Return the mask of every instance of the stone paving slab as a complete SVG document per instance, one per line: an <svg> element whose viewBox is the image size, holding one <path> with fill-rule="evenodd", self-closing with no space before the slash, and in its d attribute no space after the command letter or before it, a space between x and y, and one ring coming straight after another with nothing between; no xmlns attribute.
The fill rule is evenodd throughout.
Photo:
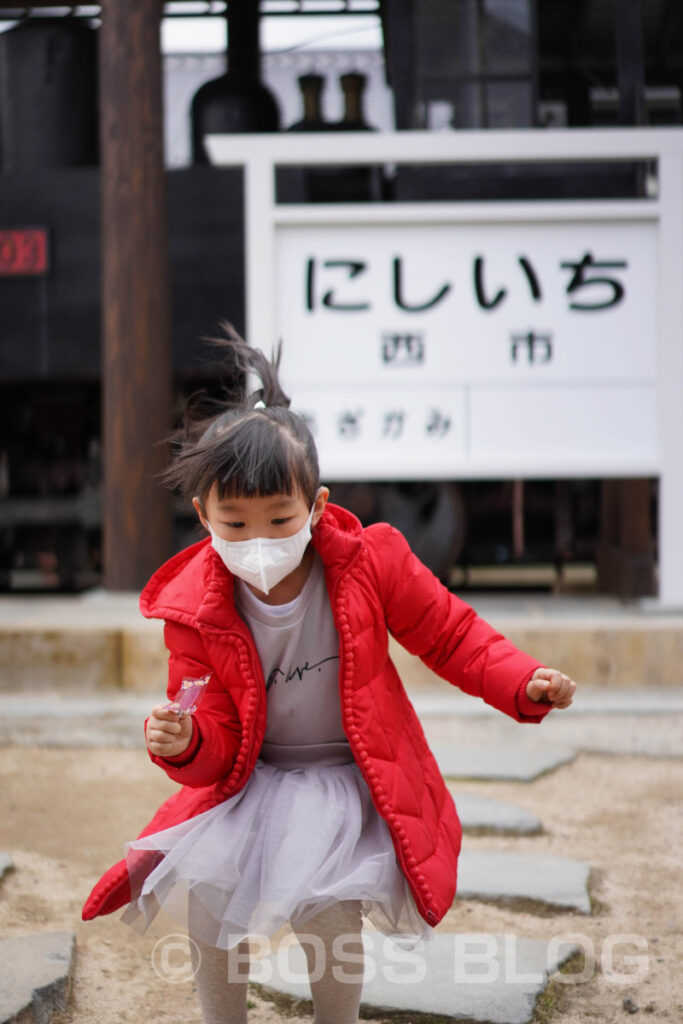
<svg viewBox="0 0 683 1024"><path fill-rule="evenodd" d="M542 823L537 817L524 809L509 803L482 796L458 793L451 789L463 829L467 831L489 832L499 834L533 835L542 831Z"/></svg>
<svg viewBox="0 0 683 1024"><path fill-rule="evenodd" d="M0 851L0 881L7 872L13 869L14 865L13 861L10 855L4 851Z"/></svg>
<svg viewBox="0 0 683 1024"><path fill-rule="evenodd" d="M0 938L0 1024L48 1024L54 1014L65 1009L68 1000L75 947L75 937L72 933L54 932L43 932L34 934Z"/></svg>
<svg viewBox="0 0 683 1024"><path fill-rule="evenodd" d="M459 898L499 902L531 901L542 906L575 910L588 915L591 911L591 903L588 888L590 866L584 862L547 855L538 855L505 851L464 851L460 854L457 892Z"/></svg>
<svg viewBox="0 0 683 1024"><path fill-rule="evenodd" d="M576 757L576 751L570 748L534 746L528 743L507 744L503 745L495 743L484 746L477 746L455 743L448 746L435 744L432 749L442 774L446 778L493 780L530 781L571 761Z"/></svg>
<svg viewBox="0 0 683 1024"><path fill-rule="evenodd" d="M403 950L377 932L364 932L366 956L362 1007L375 1013L397 1012L438 1015L456 1021L479 1022L483 1024L528 1024L537 998L546 989L550 976L576 951L576 947L508 935L436 933L423 949ZM267 989L301 1000L311 1000L303 949L297 944L283 948L271 958L258 964L251 979Z"/></svg>

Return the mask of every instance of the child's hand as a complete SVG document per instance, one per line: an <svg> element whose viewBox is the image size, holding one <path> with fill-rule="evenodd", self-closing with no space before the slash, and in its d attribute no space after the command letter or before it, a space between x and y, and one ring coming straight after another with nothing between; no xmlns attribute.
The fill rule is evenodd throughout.
<svg viewBox="0 0 683 1024"><path fill-rule="evenodd" d="M526 694L532 701L550 703L554 708L561 709L569 707L572 703L574 693L577 685L567 676L556 670L545 668L538 668L527 685Z"/></svg>
<svg viewBox="0 0 683 1024"><path fill-rule="evenodd" d="M146 730L146 741L148 749L154 755L164 757L172 757L183 753L189 747L193 730L192 717L188 715L179 716L177 712L170 711L164 706L160 705L154 708L148 720Z"/></svg>

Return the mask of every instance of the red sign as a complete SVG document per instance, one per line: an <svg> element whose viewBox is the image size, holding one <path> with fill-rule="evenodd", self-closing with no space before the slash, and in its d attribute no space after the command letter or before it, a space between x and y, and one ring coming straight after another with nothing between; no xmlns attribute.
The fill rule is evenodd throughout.
<svg viewBox="0 0 683 1024"><path fill-rule="evenodd" d="M42 228L0 230L0 277L11 276L36 276L45 275L48 270L48 242L47 229Z"/></svg>

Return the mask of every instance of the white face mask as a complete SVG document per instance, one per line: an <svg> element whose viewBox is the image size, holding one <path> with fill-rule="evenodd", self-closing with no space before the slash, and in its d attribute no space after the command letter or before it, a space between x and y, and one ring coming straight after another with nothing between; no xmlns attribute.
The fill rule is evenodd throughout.
<svg viewBox="0 0 683 1024"><path fill-rule="evenodd" d="M228 541L218 536L208 523L212 545L230 572L266 594L295 569L300 564L307 546L311 538L311 525L314 509L313 505L306 522L299 531L290 536L282 538L254 538L242 541Z"/></svg>

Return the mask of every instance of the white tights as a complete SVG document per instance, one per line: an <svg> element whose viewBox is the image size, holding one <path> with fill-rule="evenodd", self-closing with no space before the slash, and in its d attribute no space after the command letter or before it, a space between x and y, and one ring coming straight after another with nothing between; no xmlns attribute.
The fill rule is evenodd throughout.
<svg viewBox="0 0 683 1024"><path fill-rule="evenodd" d="M314 1009L314 1024L357 1024L363 977L363 954L360 901L337 902L294 930L306 954ZM249 972L248 944L245 940L232 950L224 950L195 941L197 948L191 948L204 1024L247 1024L247 988Z"/></svg>

